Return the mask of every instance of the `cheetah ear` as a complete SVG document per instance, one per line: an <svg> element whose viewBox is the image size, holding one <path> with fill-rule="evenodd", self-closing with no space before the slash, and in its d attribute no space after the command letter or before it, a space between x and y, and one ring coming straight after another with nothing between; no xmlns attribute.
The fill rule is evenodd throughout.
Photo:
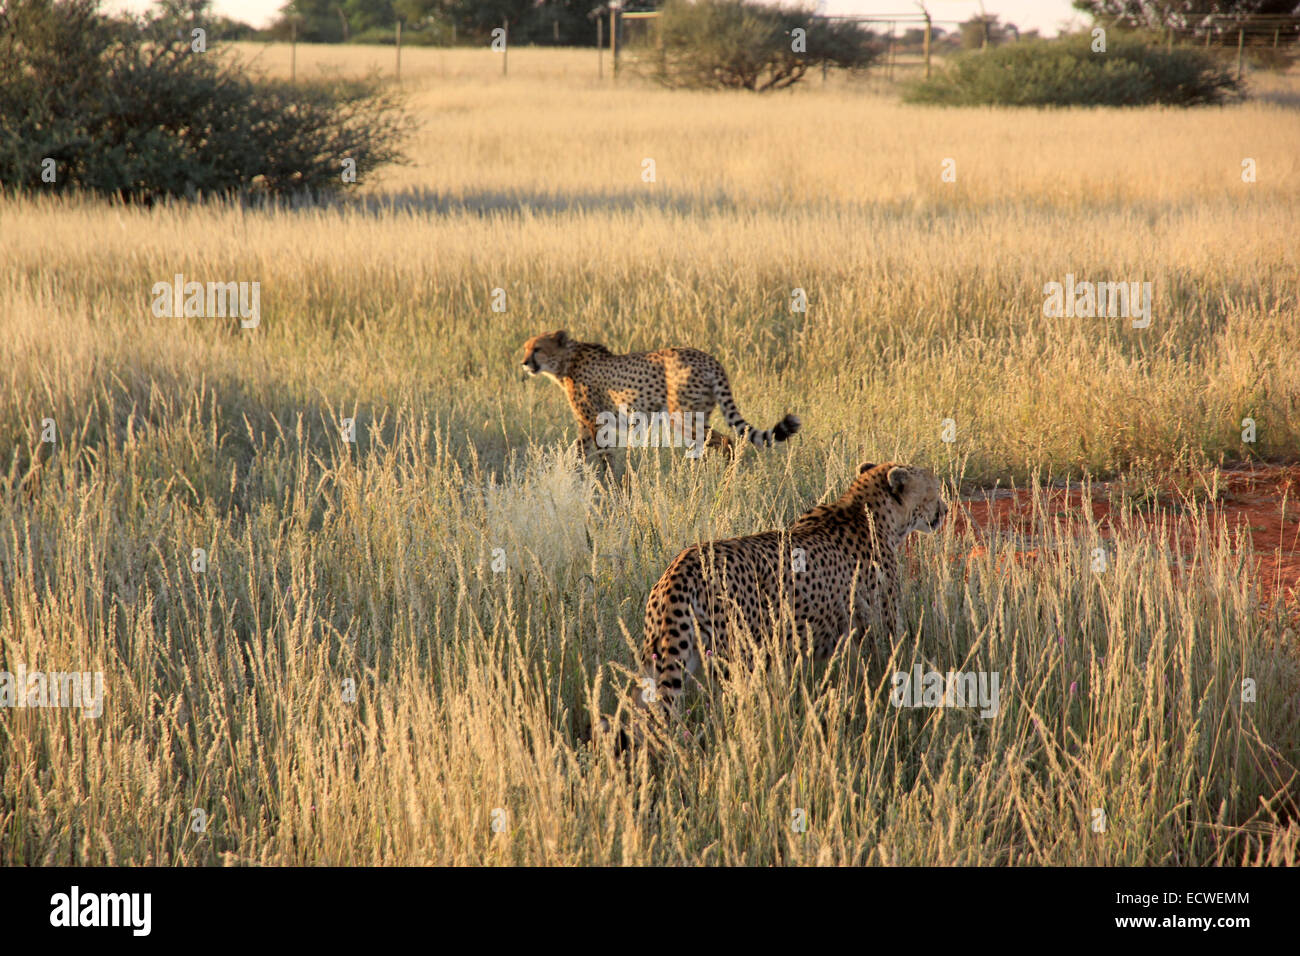
<svg viewBox="0 0 1300 956"><path fill-rule="evenodd" d="M567 331L563 330L559 330L554 335L554 340L558 346L562 347L568 344L570 340Z"/></svg>
<svg viewBox="0 0 1300 956"><path fill-rule="evenodd" d="M859 475L863 474L876 466L874 462L864 462L858 466L857 472Z"/></svg>
<svg viewBox="0 0 1300 956"><path fill-rule="evenodd" d="M909 476L908 471L904 466L897 466L890 469L887 475L888 483L891 491L896 497L901 496L906 487Z"/></svg>

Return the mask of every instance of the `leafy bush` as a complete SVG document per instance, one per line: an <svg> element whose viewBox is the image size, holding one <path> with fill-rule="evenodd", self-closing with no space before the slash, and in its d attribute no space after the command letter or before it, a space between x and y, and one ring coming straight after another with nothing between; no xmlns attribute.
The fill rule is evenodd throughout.
<svg viewBox="0 0 1300 956"><path fill-rule="evenodd" d="M329 191L342 186L343 159L353 159L358 178L382 164L401 160L399 145L409 126L392 94L370 81L296 84L247 78L235 63L212 52L197 52L193 37L204 3L177 5L139 21L109 19L98 13L95 0L3 0L0 4L0 185L18 188L83 189L132 201L150 201L167 196L222 195L244 190L279 196L304 190ZM45 159L54 159L55 182L44 182Z"/></svg>
<svg viewBox="0 0 1300 956"><path fill-rule="evenodd" d="M853 24L814 20L808 12L771 7L748 0L667 0L659 23L661 46L646 58L651 76L668 87L745 89L760 92L788 87L800 81L810 67L824 63L850 69L866 68L879 53L870 34ZM796 30L804 30L802 49L796 42Z"/></svg>
<svg viewBox="0 0 1300 956"><path fill-rule="evenodd" d="M980 52L962 54L928 80L913 83L904 96L909 102L951 105L1063 106L1080 105L1131 106L1156 104L1188 106L1219 103L1239 90L1235 78L1218 60L1196 49L1181 48L1169 50L1128 38L1111 39L1105 53L1093 53L1089 36L1076 36L1055 40L1026 41Z"/></svg>

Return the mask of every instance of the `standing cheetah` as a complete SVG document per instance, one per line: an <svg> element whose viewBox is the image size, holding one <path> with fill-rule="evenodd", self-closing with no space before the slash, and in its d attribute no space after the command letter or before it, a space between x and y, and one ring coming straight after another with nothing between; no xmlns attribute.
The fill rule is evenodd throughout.
<svg viewBox="0 0 1300 956"><path fill-rule="evenodd" d="M649 352L616 355L600 344L578 342L562 330L530 338L525 344L523 365L530 375L548 375L564 388L582 433L582 452L587 457L609 445L601 441L602 426L617 418L621 411L645 414L664 413L687 418L687 443L705 436L707 445L729 447L731 441L717 435L698 436L688 430L696 420L705 425L716 404L721 406L727 425L760 448L785 440L798 431L802 422L790 413L769 430L756 430L741 417L733 398L726 373L718 361L706 353L692 348L667 348Z"/></svg>
<svg viewBox="0 0 1300 956"><path fill-rule="evenodd" d="M838 500L812 509L785 531L775 531L695 545L678 554L652 590L645 609L640 703L660 702L665 714L673 713L687 674L697 671L702 653L726 654L729 626L740 621L757 640L771 641L774 616L788 611L801 639L810 636L814 659L825 660L847 633L860 642L867 628L892 640L899 630L898 548L912 531L937 529L947 513L935 475L924 469L894 464L865 464L848 490Z"/></svg>

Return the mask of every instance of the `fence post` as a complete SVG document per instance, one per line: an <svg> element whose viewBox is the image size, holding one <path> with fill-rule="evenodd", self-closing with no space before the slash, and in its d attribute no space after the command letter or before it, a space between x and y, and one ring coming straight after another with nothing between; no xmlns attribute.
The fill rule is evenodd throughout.
<svg viewBox="0 0 1300 956"><path fill-rule="evenodd" d="M507 70L508 48L509 43L508 38L508 19L503 19L502 30L503 28L503 46L502 51L503 55L502 60L503 68L502 73L503 77L507 76Z"/></svg>
<svg viewBox="0 0 1300 956"><path fill-rule="evenodd" d="M931 17L926 10L925 15L924 50L925 68L925 76L927 80L931 78L931 37L932 33L931 24Z"/></svg>
<svg viewBox="0 0 1300 956"><path fill-rule="evenodd" d="M598 79L603 79L603 48L604 44L603 31L604 19L597 15L596 19L598 62Z"/></svg>
<svg viewBox="0 0 1300 956"><path fill-rule="evenodd" d="M1236 76L1238 81L1241 80L1243 67L1244 37L1244 28L1239 27L1238 34L1237 62L1236 69Z"/></svg>
<svg viewBox="0 0 1300 956"><path fill-rule="evenodd" d="M296 82L296 20L290 19L291 33L291 82Z"/></svg>
<svg viewBox="0 0 1300 956"><path fill-rule="evenodd" d="M612 71L614 79L617 80L619 61L618 62L617 13L617 8L611 5L609 14L610 20L610 41L612 57Z"/></svg>
<svg viewBox="0 0 1300 956"><path fill-rule="evenodd" d="M401 20L397 18L396 25L396 34L395 38L396 46L396 79L400 83L401 59L401 46L402 24Z"/></svg>
<svg viewBox="0 0 1300 956"><path fill-rule="evenodd" d="M667 77L666 54L666 48L662 24L662 18L656 20L656 27L659 57L659 61L660 77Z"/></svg>

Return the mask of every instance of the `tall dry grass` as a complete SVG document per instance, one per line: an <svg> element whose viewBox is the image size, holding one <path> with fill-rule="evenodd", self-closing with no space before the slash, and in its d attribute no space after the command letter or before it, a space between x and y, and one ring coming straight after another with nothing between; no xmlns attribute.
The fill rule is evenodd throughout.
<svg viewBox="0 0 1300 956"><path fill-rule="evenodd" d="M1295 112L1281 100L1208 111L926 112L838 84L769 98L605 88L569 69L577 54L521 51L503 82L457 51L457 69L421 71L411 50L411 107L427 120L407 166L364 186L364 201L342 207L259 210L206 205L127 209L77 201L0 198L0 646L1 670L103 670L108 694L99 720L57 710L0 709L0 857L7 863L1297 863L1300 832L1292 821L1300 745L1294 624L1259 602L1246 556L1191 506L1203 533L1191 553L1173 553L1141 525L1121 528L1105 575L1090 570L1098 530L1051 532L1036 563L1011 560L1012 538L972 556L973 538L953 528L915 543L904 612L911 636L892 667L999 671L1005 691L1000 716L891 707L885 668L854 684L840 666L781 661L702 691L665 762L624 772L585 736L623 690L647 590L679 549L699 539L776 527L843 488L861 459L926 463L957 486L1117 472L1137 461L1187 469L1241 456L1294 457L1300 432ZM632 450L607 474L581 469L568 446L577 435L558 389L519 376L520 343L557 326L620 350L690 343L725 362L745 417L764 426L795 410L806 427L791 447L726 464ZM1145 331L1119 319L1044 319L1042 285L1065 276L1154 282L1155 318ZM153 318L150 287L179 273L190 279L261 282L262 326L250 334L231 320ZM1259 443L1241 444L1242 417L1258 420ZM1240 182L1242 157L1258 159L1259 182ZM957 184L939 182L943 158L957 159ZM789 310L794 287L808 291L808 313ZM44 418L58 423L57 444L38 441ZM194 547L211 556L204 575L189 568ZM357 444L340 440L342 418L356 419ZM644 157L656 159L657 182L640 181ZM507 312L491 311L492 289L506 289ZM1257 681L1257 701L1240 700L1244 677ZM957 442L941 441L942 419L956 421Z"/></svg>

